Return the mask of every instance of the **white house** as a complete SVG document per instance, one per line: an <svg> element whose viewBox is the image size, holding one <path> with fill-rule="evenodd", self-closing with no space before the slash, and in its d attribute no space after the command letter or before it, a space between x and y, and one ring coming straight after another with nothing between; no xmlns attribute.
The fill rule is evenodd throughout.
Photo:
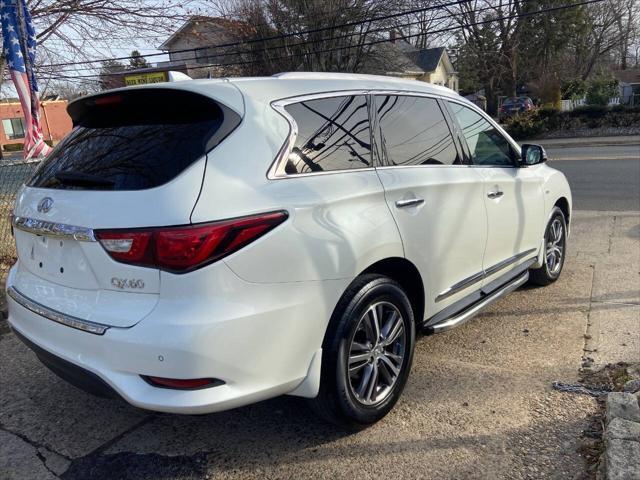
<svg viewBox="0 0 640 480"><path fill-rule="evenodd" d="M417 49L404 40L396 38L392 32L389 41L376 45L360 69L360 73L367 73L408 78L448 87L457 92L459 88L459 80L458 75L444 47L439 47L423 49Z"/></svg>

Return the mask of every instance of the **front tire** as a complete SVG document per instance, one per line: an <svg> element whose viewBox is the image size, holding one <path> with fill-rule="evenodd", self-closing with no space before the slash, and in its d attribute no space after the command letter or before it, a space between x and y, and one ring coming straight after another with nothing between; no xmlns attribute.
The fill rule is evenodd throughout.
<svg viewBox="0 0 640 480"><path fill-rule="evenodd" d="M344 293L333 314L323 343L323 352L321 382L318 396L310 401L313 410L328 421L345 426L358 428L378 421L392 409L403 391L411 366L415 341L415 326L413 313L409 299L399 284L386 276L367 274L357 278Z"/></svg>
<svg viewBox="0 0 640 480"><path fill-rule="evenodd" d="M544 244L544 262L541 268L530 270L529 282L534 285L545 286L554 282L559 278L564 264L566 253L566 248L567 228L564 214L560 208L554 207L548 224L545 231Z"/></svg>

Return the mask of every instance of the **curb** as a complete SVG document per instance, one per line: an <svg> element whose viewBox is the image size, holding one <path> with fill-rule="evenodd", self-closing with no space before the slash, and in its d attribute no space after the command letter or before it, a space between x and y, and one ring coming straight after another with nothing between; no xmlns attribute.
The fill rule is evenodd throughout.
<svg viewBox="0 0 640 480"><path fill-rule="evenodd" d="M556 138L544 138L528 140L518 140L518 144L527 143L534 143L541 144L549 148L564 148L581 147L604 146L640 146L640 135L636 135L624 136L622 135L618 137L578 137Z"/></svg>
<svg viewBox="0 0 640 480"><path fill-rule="evenodd" d="M640 480L640 392L635 393L619 392L612 392L607 395L606 402L606 426L604 434L604 450L600 462L599 477L605 480Z"/></svg>

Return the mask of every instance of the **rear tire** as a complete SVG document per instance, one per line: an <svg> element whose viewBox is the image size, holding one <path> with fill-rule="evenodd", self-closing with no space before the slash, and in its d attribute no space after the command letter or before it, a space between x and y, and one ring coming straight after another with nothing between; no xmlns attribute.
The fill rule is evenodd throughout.
<svg viewBox="0 0 640 480"><path fill-rule="evenodd" d="M310 401L311 408L323 418L333 423L352 428L361 428L382 419L393 407L403 391L411 366L415 341L415 326L413 313L409 299L399 284L385 275L367 274L359 277L349 286L341 298L331 318L323 344L321 382L318 396Z"/></svg>
<svg viewBox="0 0 640 480"><path fill-rule="evenodd" d="M529 283L534 285L545 286L555 282L560 276L564 263L566 255L566 238L567 230L565 216L560 208L554 207L552 214L545 231L544 244L544 262L542 267L530 270Z"/></svg>

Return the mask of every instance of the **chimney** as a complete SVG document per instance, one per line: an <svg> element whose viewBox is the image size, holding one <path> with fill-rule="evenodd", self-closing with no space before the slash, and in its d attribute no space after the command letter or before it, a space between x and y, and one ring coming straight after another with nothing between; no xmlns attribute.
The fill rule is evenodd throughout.
<svg viewBox="0 0 640 480"><path fill-rule="evenodd" d="M389 39L391 43L395 43L397 33L395 29L393 29L389 31Z"/></svg>

